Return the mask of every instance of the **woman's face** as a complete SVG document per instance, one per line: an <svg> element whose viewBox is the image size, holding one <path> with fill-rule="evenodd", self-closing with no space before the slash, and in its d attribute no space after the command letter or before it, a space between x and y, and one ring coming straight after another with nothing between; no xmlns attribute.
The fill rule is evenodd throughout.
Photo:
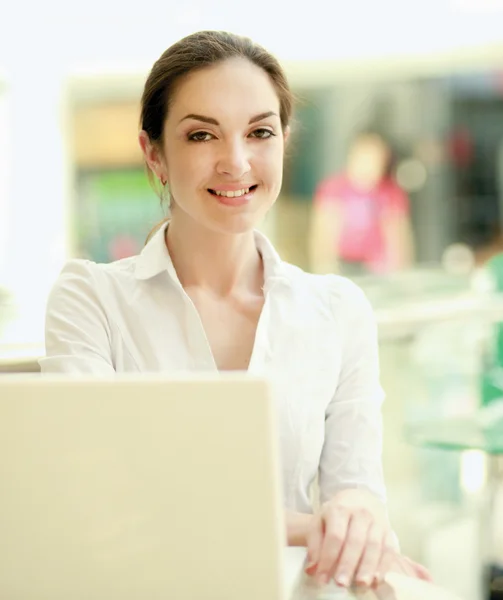
<svg viewBox="0 0 503 600"><path fill-rule="evenodd" d="M213 230L228 233L241 233L254 228L274 203L280 191L282 181L284 146L285 141L279 116L280 106L277 94L267 74L245 59L233 59L190 74L177 88L169 108L165 125L162 158L164 172L174 204L173 219L188 218Z"/></svg>

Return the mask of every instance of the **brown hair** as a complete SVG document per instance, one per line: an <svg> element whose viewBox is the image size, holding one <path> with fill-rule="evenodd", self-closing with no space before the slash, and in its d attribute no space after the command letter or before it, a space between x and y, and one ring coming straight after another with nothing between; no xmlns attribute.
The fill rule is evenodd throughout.
<svg viewBox="0 0 503 600"><path fill-rule="evenodd" d="M209 67L232 58L243 58L265 71L269 76L280 100L280 119L284 131L289 125L293 109L293 97L285 74L277 59L262 47L246 37L222 31L200 31L183 38L168 48L154 64L146 81L141 100L140 126L148 135L151 142L162 144L164 127L168 112L176 87L189 73ZM147 243L151 237L167 219L165 219L148 234ZM149 177L153 183L152 174L149 170Z"/></svg>

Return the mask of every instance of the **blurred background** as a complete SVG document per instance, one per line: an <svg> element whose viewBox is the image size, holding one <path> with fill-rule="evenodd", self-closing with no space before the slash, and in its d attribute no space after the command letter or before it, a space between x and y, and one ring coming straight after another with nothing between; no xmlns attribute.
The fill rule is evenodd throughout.
<svg viewBox="0 0 503 600"><path fill-rule="evenodd" d="M107 262L139 252L151 227L163 216L163 209L147 181L137 141L140 94L149 69L158 56L179 37L200 29L225 29L250 36L276 54L285 67L298 100L282 193L263 226L284 259L311 271L345 273L363 286L374 306L379 326L383 384L386 390L384 455L391 515L405 551L429 567L437 581L468 599L503 598L503 504L501 456L503 452L502 366L503 360L503 122L503 4L500 0L344 1L329 4L315 0L295 7L288 2L255 0L251 6L228 0L150 1L141 5L92 0L66 5L50 0L42 4L20 2L0 8L0 371L35 371L37 357L43 354L43 324L46 295L65 261L72 256Z"/></svg>

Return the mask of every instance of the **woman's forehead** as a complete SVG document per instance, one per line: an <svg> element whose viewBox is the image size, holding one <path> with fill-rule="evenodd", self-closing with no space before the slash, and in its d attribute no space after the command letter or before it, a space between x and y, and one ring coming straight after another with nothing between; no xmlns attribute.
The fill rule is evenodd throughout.
<svg viewBox="0 0 503 600"><path fill-rule="evenodd" d="M268 74L260 68L243 59L233 59L191 73L181 82L177 89L170 107L170 113L177 122L188 114L202 115L222 120L227 120L232 117L239 116L244 119L253 117L259 114L273 112L279 115L279 99Z"/></svg>

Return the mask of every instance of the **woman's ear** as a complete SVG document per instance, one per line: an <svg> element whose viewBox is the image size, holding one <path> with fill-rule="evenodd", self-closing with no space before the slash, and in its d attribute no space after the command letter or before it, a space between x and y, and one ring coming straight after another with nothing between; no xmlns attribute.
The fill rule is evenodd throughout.
<svg viewBox="0 0 503 600"><path fill-rule="evenodd" d="M285 147L286 147L289 142L291 131L291 129L289 125L284 129L283 135Z"/></svg>
<svg viewBox="0 0 503 600"><path fill-rule="evenodd" d="M146 163L149 168L160 181L164 183L167 179L167 171L162 154L157 144L152 143L147 133L143 129L139 134L139 143Z"/></svg>

